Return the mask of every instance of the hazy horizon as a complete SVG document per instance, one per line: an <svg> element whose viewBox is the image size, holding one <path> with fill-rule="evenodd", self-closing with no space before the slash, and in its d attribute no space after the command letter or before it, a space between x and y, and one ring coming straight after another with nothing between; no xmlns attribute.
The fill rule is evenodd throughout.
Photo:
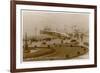
<svg viewBox="0 0 100 73"><path fill-rule="evenodd" d="M37 34L35 33L39 33L40 30L44 29L44 27L49 27L53 30L55 31L56 30L60 32L67 32L65 31L70 32L72 32L72 27L75 25L78 27L81 32L89 32L89 14L81 13L75 13L61 12L45 11L33 11L23 10L22 13L23 21L22 19L23 25L23 34L24 36L26 32L28 36L31 36Z"/></svg>

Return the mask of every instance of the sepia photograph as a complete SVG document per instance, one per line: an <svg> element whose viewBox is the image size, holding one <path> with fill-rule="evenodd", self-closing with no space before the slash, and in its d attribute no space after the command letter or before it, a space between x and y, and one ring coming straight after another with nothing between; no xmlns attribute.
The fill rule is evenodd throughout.
<svg viewBox="0 0 100 73"><path fill-rule="evenodd" d="M70 4L62 3L39 2L26 1L11 1L11 47L11 73L20 72L39 71L52 70L69 69L84 68L97 67L97 6L91 5Z"/></svg>
<svg viewBox="0 0 100 73"><path fill-rule="evenodd" d="M21 43L23 47L22 49L23 55L23 61L27 62L28 61L37 61L54 60L62 60L79 59L89 59L89 13L84 13L86 12L80 13L80 12L56 11L38 10L21 10L21 15L22 25L21 27L23 28L21 33L22 37L22 43Z"/></svg>

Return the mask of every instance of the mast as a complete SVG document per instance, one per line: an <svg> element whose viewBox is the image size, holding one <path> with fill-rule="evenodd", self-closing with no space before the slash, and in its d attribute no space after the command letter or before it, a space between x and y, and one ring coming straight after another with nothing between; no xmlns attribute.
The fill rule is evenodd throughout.
<svg viewBox="0 0 100 73"><path fill-rule="evenodd" d="M27 40L28 42L27 33L25 33L25 34L25 50L28 50L28 45Z"/></svg>

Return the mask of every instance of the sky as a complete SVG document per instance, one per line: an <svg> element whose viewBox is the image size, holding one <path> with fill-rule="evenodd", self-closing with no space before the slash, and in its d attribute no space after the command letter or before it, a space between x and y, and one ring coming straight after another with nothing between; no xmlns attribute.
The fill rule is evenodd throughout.
<svg viewBox="0 0 100 73"><path fill-rule="evenodd" d="M73 26L77 26L80 30L82 32L88 32L89 30L89 14L83 13L66 12L62 12L46 11L42 11L26 10L22 10L22 19L23 25L22 23L23 30L23 34L24 36L26 32L28 36L32 36L38 34L39 34L40 29L41 30L45 28L43 27L49 27L53 30L55 31L56 30L60 32L72 32L72 28Z"/></svg>

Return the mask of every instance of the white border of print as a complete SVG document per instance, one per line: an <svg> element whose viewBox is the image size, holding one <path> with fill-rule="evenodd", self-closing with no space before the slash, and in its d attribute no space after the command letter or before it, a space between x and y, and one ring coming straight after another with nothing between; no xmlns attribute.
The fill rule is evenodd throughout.
<svg viewBox="0 0 100 73"><path fill-rule="evenodd" d="M94 33L94 9L90 9L78 8L73 8L65 7L67 8L61 7L57 7L43 6L27 5L16 5L16 67L17 69L28 68L35 68L46 67L61 66L68 66L81 65L94 64L94 35L93 37ZM20 15L21 17L20 10L22 9L37 10L45 10L60 11L64 11L77 12L75 13L80 12L86 12L90 13L89 16L89 36L92 36L88 39L92 41L89 41L89 59L79 59L63 60L47 61L37 61L31 62L33 61L27 62L22 62L21 59L22 61L21 54L22 56L21 51L21 47L22 49L21 45L21 41L20 41L22 36L21 36L20 32L22 32L22 30L21 25L22 27L21 22Z"/></svg>

